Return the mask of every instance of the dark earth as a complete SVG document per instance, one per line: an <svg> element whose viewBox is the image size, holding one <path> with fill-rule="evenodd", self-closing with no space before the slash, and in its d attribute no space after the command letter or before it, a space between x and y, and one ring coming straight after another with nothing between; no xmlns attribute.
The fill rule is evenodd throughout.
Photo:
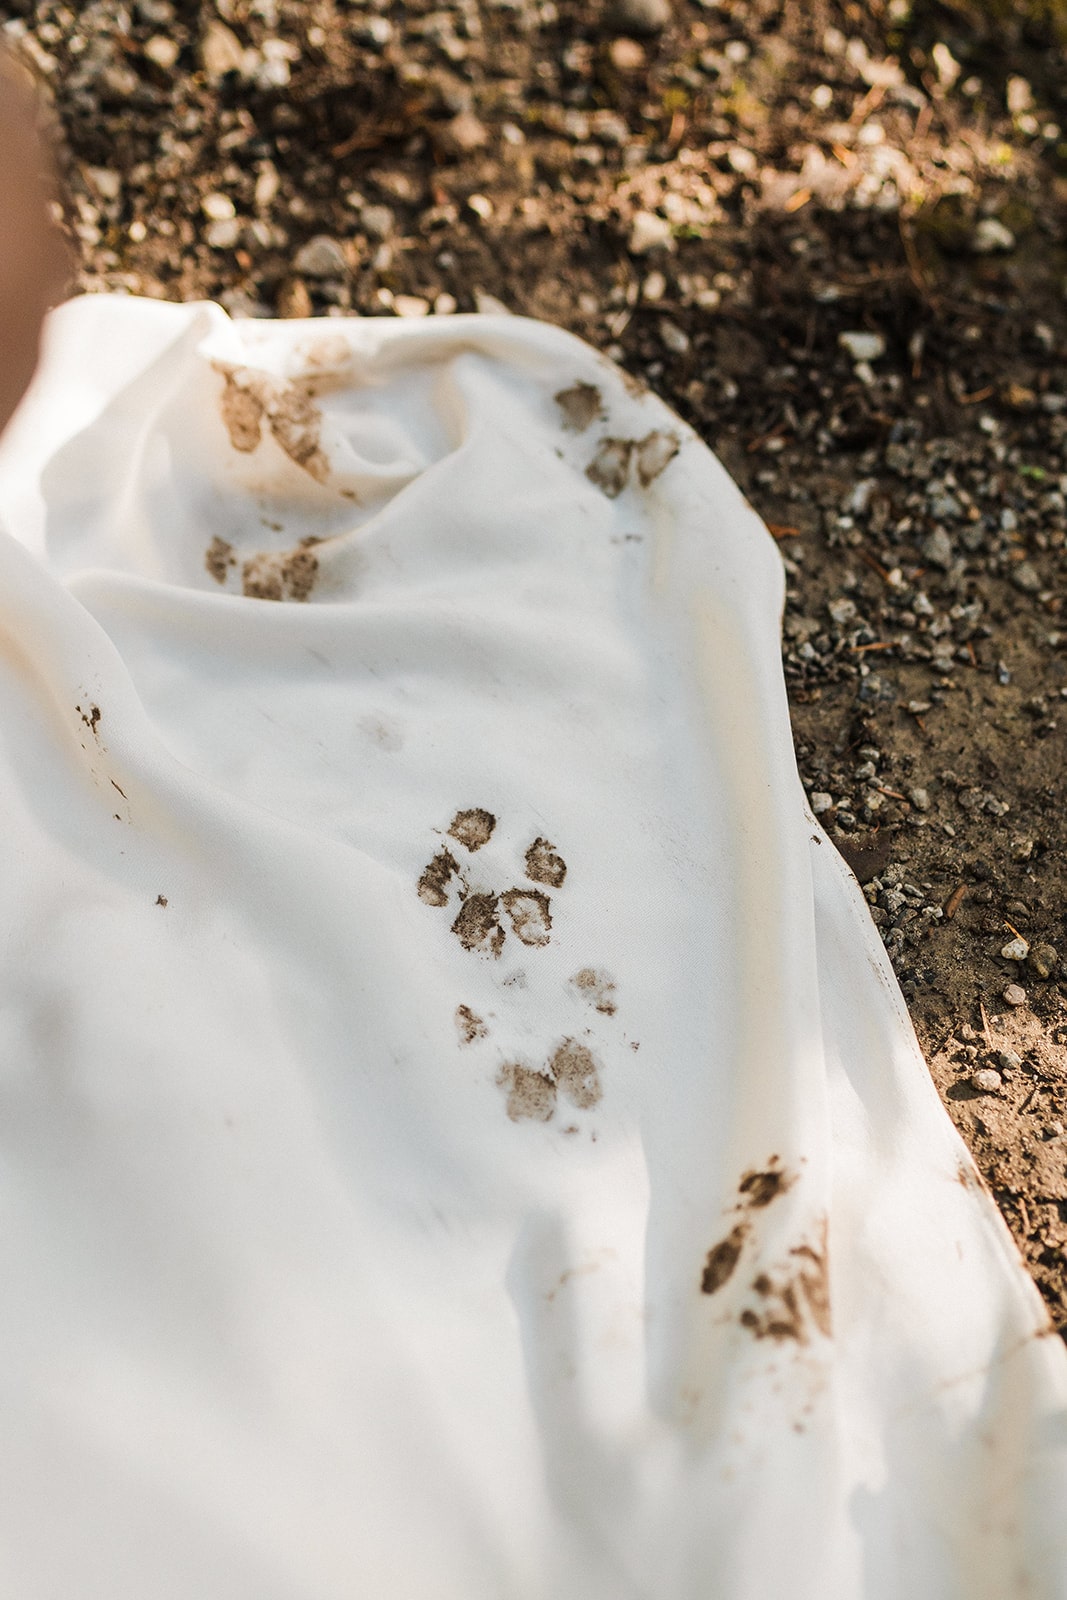
<svg viewBox="0 0 1067 1600"><path fill-rule="evenodd" d="M52 118L79 289L220 300L236 315L422 315L505 308L565 325L653 385L717 451L779 540L789 579L783 646L799 766L815 811L864 884L941 1094L1024 1253L1057 1328L1067 1333L1067 799L1063 773L1067 699L1067 373L1067 65L1054 9L900 0L459 0L393 5L384 0L144 0L65 4L0 5L0 35L40 81Z"/></svg>

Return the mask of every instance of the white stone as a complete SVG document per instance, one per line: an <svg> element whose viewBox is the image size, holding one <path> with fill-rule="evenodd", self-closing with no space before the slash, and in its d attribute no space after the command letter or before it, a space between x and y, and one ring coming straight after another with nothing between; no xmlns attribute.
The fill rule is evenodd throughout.
<svg viewBox="0 0 1067 1600"><path fill-rule="evenodd" d="M241 229L241 224L239 219L232 217L227 219L222 219L211 222L205 232L206 241L211 248L220 249L231 249L235 247L240 237Z"/></svg>
<svg viewBox="0 0 1067 1600"><path fill-rule="evenodd" d="M1003 946L1000 952L1002 958L1015 962L1023 962L1029 953L1029 942L1021 936L1017 936Z"/></svg>
<svg viewBox="0 0 1067 1600"><path fill-rule="evenodd" d="M89 175L98 194L106 201L113 201L118 199L122 190L122 175L117 171L110 169L93 167L89 169Z"/></svg>
<svg viewBox="0 0 1067 1600"><path fill-rule="evenodd" d="M169 71L175 64L180 52L178 44L172 39L164 35L156 35L149 39L144 46L144 55L165 71Z"/></svg>
<svg viewBox="0 0 1067 1600"><path fill-rule="evenodd" d="M667 349L676 355L684 355L690 350L691 342L687 333L675 323L667 319L663 319L660 323L660 336Z"/></svg>
<svg viewBox="0 0 1067 1600"><path fill-rule="evenodd" d="M648 211L638 211L633 218L628 248L631 254L643 255L658 247L670 247L672 240L671 225L665 218Z"/></svg>
<svg viewBox="0 0 1067 1600"><path fill-rule="evenodd" d="M998 218L988 217L983 219L977 224L971 239L971 249L974 254L985 254L1000 252L1009 252L1015 248L1017 242L1014 235Z"/></svg>
<svg viewBox="0 0 1067 1600"><path fill-rule="evenodd" d="M870 362L878 359L885 353L886 343L882 334L866 331L849 331L838 334L838 345L845 350L855 362Z"/></svg>
<svg viewBox="0 0 1067 1600"><path fill-rule="evenodd" d="M236 208L231 198L221 192L210 192L201 199L201 208L204 214L209 220L216 221L228 220L236 216Z"/></svg>
<svg viewBox="0 0 1067 1600"><path fill-rule="evenodd" d="M201 39L200 52L203 69L209 81L216 82L231 72L243 72L245 65L245 51L235 34L220 21L214 19L209 22Z"/></svg>

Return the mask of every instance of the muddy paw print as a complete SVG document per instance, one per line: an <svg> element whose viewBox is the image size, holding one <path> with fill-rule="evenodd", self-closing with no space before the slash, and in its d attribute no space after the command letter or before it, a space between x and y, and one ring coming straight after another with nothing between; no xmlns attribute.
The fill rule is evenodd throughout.
<svg viewBox="0 0 1067 1600"><path fill-rule="evenodd" d="M495 888L478 882L477 863L468 860L489 842L498 823L494 815L481 807L457 811L446 833L450 843L442 847L424 868L417 885L418 897L431 908L450 909L459 901L450 929L466 950L499 959L509 934L528 947L544 947L550 943L552 924L551 900L545 890L524 884ZM566 863L549 840L539 836L529 846L525 855L526 878L532 883L557 888L563 886L567 871Z"/></svg>
<svg viewBox="0 0 1067 1600"><path fill-rule="evenodd" d="M545 1122L552 1118L561 1095L579 1110L590 1109L601 1100L600 1064L587 1046L571 1037L559 1043L542 1069L532 1069L519 1063L507 1063L501 1068L497 1078L498 1085L506 1090L506 1112L511 1121L531 1120Z"/></svg>

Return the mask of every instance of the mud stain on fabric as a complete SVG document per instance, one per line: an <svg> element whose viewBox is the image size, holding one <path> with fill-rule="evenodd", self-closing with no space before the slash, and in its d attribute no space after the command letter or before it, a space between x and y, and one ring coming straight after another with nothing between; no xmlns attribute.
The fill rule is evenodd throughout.
<svg viewBox="0 0 1067 1600"><path fill-rule="evenodd" d="M532 1069L513 1062L505 1064L498 1073L497 1084L507 1089L506 1112L512 1121L528 1119L549 1121L556 1108L558 1096L562 1095L580 1110L590 1109L600 1102L603 1094L600 1077L600 1065L589 1048L573 1038L564 1038L556 1048L544 1068Z"/></svg>
<svg viewBox="0 0 1067 1600"><path fill-rule="evenodd" d="M750 1170L743 1175L737 1190L749 1208L761 1208L767 1206L780 1194L785 1192L793 1184L793 1177L777 1165L777 1157L771 1157L766 1170Z"/></svg>
<svg viewBox="0 0 1067 1600"><path fill-rule="evenodd" d="M305 602L313 592L319 569L318 559L305 542L296 548L285 552L257 554L244 563L242 570L242 593L248 598L281 602L288 601Z"/></svg>
<svg viewBox="0 0 1067 1600"><path fill-rule="evenodd" d="M586 469L586 476L610 499L617 498L626 488L634 445L632 440L607 438L602 440L593 458Z"/></svg>
<svg viewBox="0 0 1067 1600"><path fill-rule="evenodd" d="M680 442L675 434L653 430L635 445L635 458L638 480L643 488L647 488L664 471L680 450Z"/></svg>
<svg viewBox="0 0 1067 1600"><path fill-rule="evenodd" d="M557 1087L552 1079L539 1072L514 1063L502 1066L496 1082L507 1091L505 1109L509 1119L516 1122L524 1120L547 1122L553 1117L557 1100Z"/></svg>
<svg viewBox="0 0 1067 1600"><path fill-rule="evenodd" d="M572 1038L566 1038L557 1047L548 1064L548 1070L563 1094L579 1109L589 1109L601 1101L602 1093L598 1063L589 1048Z"/></svg>
<svg viewBox="0 0 1067 1600"><path fill-rule="evenodd" d="M706 1257L701 1282L701 1292L707 1295L715 1294L732 1276L738 1264L749 1229L748 1223L739 1223L728 1235L709 1250Z"/></svg>
<svg viewBox="0 0 1067 1600"><path fill-rule="evenodd" d="M499 897L511 921L514 932L523 943L530 946L543 946L549 943L552 924L549 898L542 891L518 889L510 889Z"/></svg>
<svg viewBox="0 0 1067 1600"><path fill-rule="evenodd" d="M449 835L472 853L483 847L491 837L496 825L496 817L484 808L473 808L457 812L448 829Z"/></svg>
<svg viewBox="0 0 1067 1600"><path fill-rule="evenodd" d="M75 708L86 728L99 740L98 728L101 718L100 708L94 704L90 704L87 710L80 704Z"/></svg>
<svg viewBox="0 0 1067 1600"><path fill-rule="evenodd" d="M215 535L205 553L205 568L215 581L221 585L226 583L229 570L237 566L237 561L232 544Z"/></svg>
<svg viewBox="0 0 1067 1600"><path fill-rule="evenodd" d="M562 414L563 427L569 431L583 432L603 414L603 405L601 393L597 387L586 382L579 381L571 387L557 393L554 398Z"/></svg>
<svg viewBox="0 0 1067 1600"><path fill-rule="evenodd" d="M216 363L216 369L225 381L219 404L220 414L233 448L240 453L249 454L257 450L262 438L262 425L265 420L278 445L293 462L318 482L325 483L329 476L329 462L321 447L322 413L306 392L294 383L243 367L231 367Z"/></svg>
<svg viewBox="0 0 1067 1600"><path fill-rule="evenodd" d="M428 905L439 908L447 905L449 897L449 888L453 877L459 874L458 863L449 850L445 849L437 853L424 869L418 883L417 890L420 899Z"/></svg>
<svg viewBox="0 0 1067 1600"><path fill-rule="evenodd" d="M498 918L499 897L493 894L477 893L469 895L452 925L452 931L467 950L487 954L498 959L504 946L505 932Z"/></svg>
<svg viewBox="0 0 1067 1600"><path fill-rule="evenodd" d="M250 388L240 386L235 382L232 374L226 373L223 393L220 402L220 414L227 430L232 448L239 453L253 453L261 443L261 428L264 412L263 402L259 395Z"/></svg>
<svg viewBox="0 0 1067 1600"><path fill-rule="evenodd" d="M771 1273L763 1271L750 1284L757 1303L740 1312L739 1322L756 1338L807 1343L814 1331L829 1339L832 1335L832 1325L825 1218L822 1220L818 1247L805 1243L792 1248L788 1265Z"/></svg>
<svg viewBox="0 0 1067 1600"><path fill-rule="evenodd" d="M478 1039L487 1037L489 1030L484 1020L469 1006L462 1004L457 1007L455 1014L455 1022L461 1045L470 1045Z"/></svg>
<svg viewBox="0 0 1067 1600"><path fill-rule="evenodd" d="M616 984L609 974L590 968L583 968L576 973L571 981L581 995L591 1003L597 1011L604 1015L612 1016L617 1012L616 993Z"/></svg>
<svg viewBox="0 0 1067 1600"><path fill-rule="evenodd" d="M567 870L566 862L556 851L556 847L543 837L539 837L530 846L526 853L525 862L527 875L531 880L556 888L561 887L565 881Z"/></svg>

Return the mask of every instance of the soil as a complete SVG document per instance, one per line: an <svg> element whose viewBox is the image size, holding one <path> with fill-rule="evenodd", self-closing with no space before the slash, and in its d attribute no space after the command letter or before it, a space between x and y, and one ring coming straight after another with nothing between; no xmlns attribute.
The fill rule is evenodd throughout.
<svg viewBox="0 0 1067 1600"><path fill-rule="evenodd" d="M865 885L940 1091L1038 1281L1054 1325L1067 1333L1067 824L1062 754L1067 705L1067 377L1067 62L1050 29L982 18L977 6L901 0L411 0L259 0L15 3L2 7L2 35L41 79L54 112L80 289L221 300L235 315L422 315L505 308L566 325L652 385L718 452L779 539L789 579L783 646L799 766L815 810ZM508 1114L545 1116L553 1084L512 1079ZM576 426L596 396L568 395Z"/></svg>

